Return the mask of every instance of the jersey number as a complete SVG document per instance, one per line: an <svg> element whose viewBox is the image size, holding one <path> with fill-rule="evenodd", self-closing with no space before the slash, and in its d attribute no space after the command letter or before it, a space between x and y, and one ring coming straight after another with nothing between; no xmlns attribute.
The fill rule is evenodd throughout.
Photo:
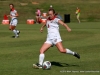
<svg viewBox="0 0 100 75"><path fill-rule="evenodd" d="M48 29L50 27L49 23L48 25Z"/></svg>

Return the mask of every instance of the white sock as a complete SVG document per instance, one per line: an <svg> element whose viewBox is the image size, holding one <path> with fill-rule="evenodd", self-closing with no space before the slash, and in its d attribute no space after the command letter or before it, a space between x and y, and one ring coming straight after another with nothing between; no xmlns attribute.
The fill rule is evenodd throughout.
<svg viewBox="0 0 100 75"><path fill-rule="evenodd" d="M15 36L18 36L17 32L14 28L13 33L14 31Z"/></svg>
<svg viewBox="0 0 100 75"><path fill-rule="evenodd" d="M44 54L40 54L39 57L39 64L42 65L44 60L45 55Z"/></svg>
<svg viewBox="0 0 100 75"><path fill-rule="evenodd" d="M19 33L19 30L16 30L17 33Z"/></svg>
<svg viewBox="0 0 100 75"><path fill-rule="evenodd" d="M68 49L66 49L66 53L73 55L74 55L74 52Z"/></svg>

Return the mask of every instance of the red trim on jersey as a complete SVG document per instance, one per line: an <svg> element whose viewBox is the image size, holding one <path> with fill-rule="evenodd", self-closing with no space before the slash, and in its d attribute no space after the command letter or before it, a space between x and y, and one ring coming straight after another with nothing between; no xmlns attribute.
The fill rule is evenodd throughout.
<svg viewBox="0 0 100 75"><path fill-rule="evenodd" d="M50 17L46 20L52 20L53 20L57 17L55 16L51 19L50 18Z"/></svg>
<svg viewBox="0 0 100 75"><path fill-rule="evenodd" d="M9 11L14 11L16 9L13 8Z"/></svg>

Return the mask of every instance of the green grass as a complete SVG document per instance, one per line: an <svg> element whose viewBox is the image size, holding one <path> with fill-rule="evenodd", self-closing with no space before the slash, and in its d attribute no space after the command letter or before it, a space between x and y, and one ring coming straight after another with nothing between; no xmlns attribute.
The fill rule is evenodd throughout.
<svg viewBox="0 0 100 75"><path fill-rule="evenodd" d="M51 70L34 69L32 68L32 64L38 62L39 50L44 41L45 41L47 32L46 33L46 28L45 28L43 33L40 33L39 28L40 30L41 25L36 25L18 24L17 29L19 29L21 32L20 37L16 39L10 37L14 34L12 32L8 30L8 25L0 25L0 75L62 75L60 74L64 75L68 74L73 75L99 75L100 73L100 34L100 22L87 22L85 23L80 23L82 24L74 23L70 23L68 24L69 26L72 30L73 31L69 33L64 27L60 26L60 31L63 42L64 47L72 50L77 52L81 55L81 59L80 60L70 55L65 54L61 54L57 49L56 47L53 47L48 50L45 54L46 54L46 56L45 60L47 60L51 61L52 65L52 66ZM97 72L95 71L99 71L99 73ZM89 71L91 72L88 72ZM93 72L94 71L96 72Z"/></svg>

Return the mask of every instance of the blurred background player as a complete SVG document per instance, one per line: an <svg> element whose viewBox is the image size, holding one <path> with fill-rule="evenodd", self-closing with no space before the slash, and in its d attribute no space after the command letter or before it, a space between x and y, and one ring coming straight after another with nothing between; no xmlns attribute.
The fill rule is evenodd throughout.
<svg viewBox="0 0 100 75"><path fill-rule="evenodd" d="M77 19L80 24L80 10L77 6L76 13L75 11Z"/></svg>
<svg viewBox="0 0 100 75"><path fill-rule="evenodd" d="M41 11L38 7L35 13L36 13L36 23L40 23L41 19Z"/></svg>
<svg viewBox="0 0 100 75"><path fill-rule="evenodd" d="M63 26L67 29L68 32L72 31L71 30L68 26L67 24L66 24L58 18L56 18L55 14L55 10L54 9L50 9L48 13L49 16L47 20L46 24L43 25L40 30L42 32L45 26L47 26L47 30L48 32L46 41L44 43L40 49L39 62L39 64L33 64L33 67L36 68L42 68L43 60L44 62L45 54L44 53L51 47L56 46L58 50L62 53L66 54L70 54L78 58L79 59L80 59L80 55L78 53L74 52L67 48L64 48L62 44L62 40L59 32L59 24Z"/></svg>
<svg viewBox="0 0 100 75"><path fill-rule="evenodd" d="M19 35L20 31L15 29L17 25L18 21L17 19L18 15L17 11L15 9L13 4L9 4L10 10L10 15L6 15L11 18L9 29L10 30L12 30L15 35L15 36L12 37L17 38L19 37Z"/></svg>

